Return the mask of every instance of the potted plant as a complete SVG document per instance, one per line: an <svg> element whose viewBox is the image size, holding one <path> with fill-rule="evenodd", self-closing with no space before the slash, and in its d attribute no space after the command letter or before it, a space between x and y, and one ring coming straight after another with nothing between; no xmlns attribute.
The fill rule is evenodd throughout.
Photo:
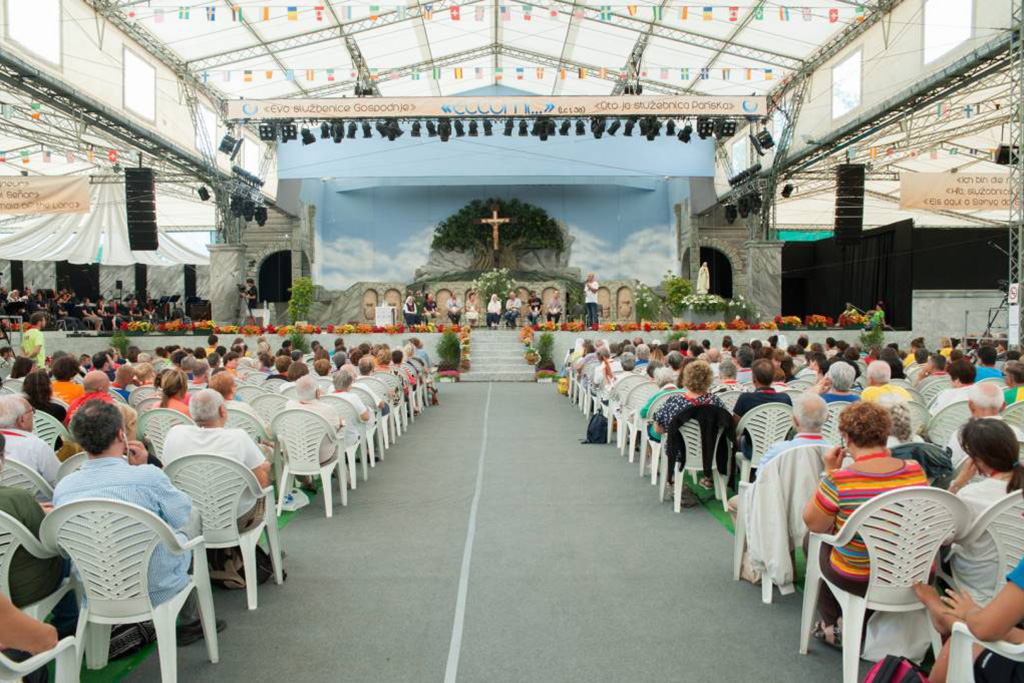
<svg viewBox="0 0 1024 683"><path fill-rule="evenodd" d="M532 366L537 364L540 358L540 356L536 349L528 346L525 351L524 356L527 363Z"/></svg>
<svg viewBox="0 0 1024 683"><path fill-rule="evenodd" d="M537 345L537 354L538 358L537 369L535 377L538 382L551 382L553 377L557 376L553 356L555 339L553 334L549 332L545 332L538 336Z"/></svg>
<svg viewBox="0 0 1024 683"><path fill-rule="evenodd" d="M438 381L447 382L459 381L459 370L462 359L462 350L458 335L449 329L442 334L437 346L438 362Z"/></svg>
<svg viewBox="0 0 1024 683"><path fill-rule="evenodd" d="M297 323L306 319L312 306L313 301L314 287L311 278L307 277L300 277L293 281L290 291L291 295L288 306L288 311L290 319L293 324Z"/></svg>

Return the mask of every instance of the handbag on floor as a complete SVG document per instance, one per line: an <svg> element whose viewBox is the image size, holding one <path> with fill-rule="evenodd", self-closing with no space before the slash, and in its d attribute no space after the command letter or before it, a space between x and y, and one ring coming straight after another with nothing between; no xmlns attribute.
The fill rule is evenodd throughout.
<svg viewBox="0 0 1024 683"><path fill-rule="evenodd" d="M862 683L928 683L928 679L922 670L915 664L906 658L895 655L888 655L876 663L864 678Z"/></svg>

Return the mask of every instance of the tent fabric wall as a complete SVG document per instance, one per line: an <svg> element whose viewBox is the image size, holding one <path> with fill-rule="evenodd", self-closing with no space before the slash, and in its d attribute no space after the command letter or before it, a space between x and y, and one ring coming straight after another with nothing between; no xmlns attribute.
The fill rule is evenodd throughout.
<svg viewBox="0 0 1024 683"><path fill-rule="evenodd" d="M153 266L191 265L209 265L209 258L182 245L164 230L159 233L159 248L155 251L131 251L129 244L127 220L123 186L116 184L98 184L91 187L92 208L88 214L62 214L28 219L14 235L0 239L0 257L12 260L67 261L73 264L97 264L112 266L122 266L140 263Z"/></svg>

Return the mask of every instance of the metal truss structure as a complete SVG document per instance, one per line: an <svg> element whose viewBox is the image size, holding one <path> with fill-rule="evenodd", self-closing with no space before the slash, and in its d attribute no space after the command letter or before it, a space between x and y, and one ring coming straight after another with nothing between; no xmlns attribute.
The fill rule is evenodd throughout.
<svg viewBox="0 0 1024 683"><path fill-rule="evenodd" d="M1020 284L1024 271L1024 193L1024 141L1024 0L1013 0L1012 9L1013 40L1010 50L1009 76L1011 93L1010 138L1011 162L1010 168L1011 188L1011 206L1009 226L1009 253L1008 282ZM1016 319L1010 321L1011 337L1014 329L1019 337L1021 317L1018 306ZM1019 345L1019 339L1010 341Z"/></svg>

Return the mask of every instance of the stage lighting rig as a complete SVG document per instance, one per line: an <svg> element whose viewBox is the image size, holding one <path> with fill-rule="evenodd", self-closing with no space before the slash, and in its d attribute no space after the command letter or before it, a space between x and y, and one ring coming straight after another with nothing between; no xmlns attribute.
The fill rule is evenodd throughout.
<svg viewBox="0 0 1024 683"><path fill-rule="evenodd" d="M474 120L470 122L468 130L468 135L471 137L479 137L479 127L477 122L478 121Z"/></svg>
<svg viewBox="0 0 1024 683"><path fill-rule="evenodd" d="M256 222L258 226L263 227L266 223L268 219L268 212L266 206L260 205L255 208L254 213L254 217Z"/></svg>
<svg viewBox="0 0 1024 683"><path fill-rule="evenodd" d="M275 126L273 123L265 122L261 122L258 127L260 141L276 141L277 137L277 131Z"/></svg>
<svg viewBox="0 0 1024 683"><path fill-rule="evenodd" d="M242 142L241 138L236 139L232 134L226 132L219 145L219 152L229 156L233 160L241 146Z"/></svg>
<svg viewBox="0 0 1024 683"><path fill-rule="evenodd" d="M529 133L528 130L528 122L524 119L520 121L519 126L518 133L520 137L527 137Z"/></svg>
<svg viewBox="0 0 1024 683"><path fill-rule="evenodd" d="M335 144L340 144L343 140L345 136L345 132L344 123L337 120L332 126L332 139Z"/></svg>
<svg viewBox="0 0 1024 683"><path fill-rule="evenodd" d="M737 206L739 215L743 218L747 218L751 211L750 202L747 196L741 196L738 202Z"/></svg>
<svg viewBox="0 0 1024 683"><path fill-rule="evenodd" d="M457 137L462 138L465 134L465 128L463 122L460 120L456 120L454 124L455 133Z"/></svg>
<svg viewBox="0 0 1024 683"><path fill-rule="evenodd" d="M414 121L411 127L411 137L415 137L417 138L421 137L421 131L422 125L420 121Z"/></svg>
<svg viewBox="0 0 1024 683"><path fill-rule="evenodd" d="M386 127L386 136L391 143L403 135L404 131L399 124L397 119L388 119Z"/></svg>
<svg viewBox="0 0 1024 683"><path fill-rule="evenodd" d="M370 125L367 121L362 121L361 126L363 139L368 139L372 138L372 130Z"/></svg>
<svg viewBox="0 0 1024 683"><path fill-rule="evenodd" d="M676 125L674 120L669 119L666 124L666 136L673 137L676 135Z"/></svg>
<svg viewBox="0 0 1024 683"><path fill-rule="evenodd" d="M719 140L727 139L735 135L737 130L737 123L734 119L718 118L715 123L714 132L715 130L715 137Z"/></svg>
<svg viewBox="0 0 1024 683"><path fill-rule="evenodd" d="M607 133L611 136L615 136L621 125L621 121L618 119L614 119L607 129Z"/></svg>
<svg viewBox="0 0 1024 683"><path fill-rule="evenodd" d="M303 127L301 131L302 144L305 145L303 146L312 144L316 142L316 138L310 131L308 128Z"/></svg>
<svg viewBox="0 0 1024 683"><path fill-rule="evenodd" d="M577 119L575 126L575 130L576 136L584 136L586 133L585 121Z"/></svg>
<svg viewBox="0 0 1024 683"><path fill-rule="evenodd" d="M513 135L514 124L513 120L509 119L505 121L504 130L504 136L509 137Z"/></svg>
<svg viewBox="0 0 1024 683"><path fill-rule="evenodd" d="M281 134L281 141L284 143L297 139L298 135L298 130L296 124L290 121L285 123L281 124L280 130Z"/></svg>
<svg viewBox="0 0 1024 683"><path fill-rule="evenodd" d="M377 121L374 125L379 137L383 138L387 136L387 129L384 121Z"/></svg>
<svg viewBox="0 0 1024 683"><path fill-rule="evenodd" d="M450 138L452 130L452 126L450 121L446 119L441 119L438 124L438 132L442 142L447 142Z"/></svg>
<svg viewBox="0 0 1024 683"><path fill-rule="evenodd" d="M485 119L483 123L483 128L485 136L489 137L493 135L493 124L489 119Z"/></svg>
<svg viewBox="0 0 1024 683"><path fill-rule="evenodd" d="M645 135L648 141L652 141L659 136L662 124L656 117L651 116L646 119L647 122Z"/></svg>
<svg viewBox="0 0 1024 683"><path fill-rule="evenodd" d="M256 208L255 203L250 197L243 200L242 209L242 217L248 222L253 220Z"/></svg>
<svg viewBox="0 0 1024 683"><path fill-rule="evenodd" d="M774 146L774 140L770 132L766 129L763 129L755 134L750 135L750 139L754 148L759 156L764 156L766 152Z"/></svg>
<svg viewBox="0 0 1024 683"><path fill-rule="evenodd" d="M434 121L426 121L426 127L428 132L428 136L432 138L437 137L438 133L437 127Z"/></svg>
<svg viewBox="0 0 1024 683"><path fill-rule="evenodd" d="M787 183L782 187L781 194L782 198L787 199L791 197L794 192L795 188L793 184Z"/></svg>
<svg viewBox="0 0 1024 683"><path fill-rule="evenodd" d="M698 117L696 130L700 139L706 139L714 134L715 126L714 121L707 117Z"/></svg>
<svg viewBox="0 0 1024 683"><path fill-rule="evenodd" d="M754 192L750 195L750 205L752 213L759 213L761 210L763 205L762 198L759 192Z"/></svg>
<svg viewBox="0 0 1024 683"><path fill-rule="evenodd" d="M570 132L571 124L570 120L563 120L560 126L559 131L559 136L568 136Z"/></svg>
<svg viewBox="0 0 1024 683"><path fill-rule="evenodd" d="M207 187L201 186L197 189L197 193L203 203L207 201L212 197Z"/></svg>
<svg viewBox="0 0 1024 683"><path fill-rule="evenodd" d="M630 138L633 134L633 130L637 123L636 117L629 117L626 123L624 128L623 135ZM610 135L615 133L613 131L609 130ZM644 126L641 127L641 132L643 132ZM612 124L617 126L617 121L616 124Z"/></svg>
<svg viewBox="0 0 1024 683"><path fill-rule="evenodd" d="M320 126L321 134L321 139L329 139L331 136L330 125L326 122L322 122Z"/></svg>
<svg viewBox="0 0 1024 683"><path fill-rule="evenodd" d="M724 210L724 214L725 218L727 224L731 225L735 222L738 216L738 208L734 205L730 204L725 206Z"/></svg>
<svg viewBox="0 0 1024 683"><path fill-rule="evenodd" d="M692 135L693 129L691 125L687 124L680 129L677 136L680 141L684 143L689 143Z"/></svg>
<svg viewBox="0 0 1024 683"><path fill-rule="evenodd" d="M350 122L348 126L347 132L347 136L345 136L349 139L355 139L357 131L357 126L355 122Z"/></svg>
<svg viewBox="0 0 1024 683"><path fill-rule="evenodd" d="M603 117L596 117L591 119L591 131L595 139L601 139L601 138L605 131L606 123L606 119Z"/></svg>

